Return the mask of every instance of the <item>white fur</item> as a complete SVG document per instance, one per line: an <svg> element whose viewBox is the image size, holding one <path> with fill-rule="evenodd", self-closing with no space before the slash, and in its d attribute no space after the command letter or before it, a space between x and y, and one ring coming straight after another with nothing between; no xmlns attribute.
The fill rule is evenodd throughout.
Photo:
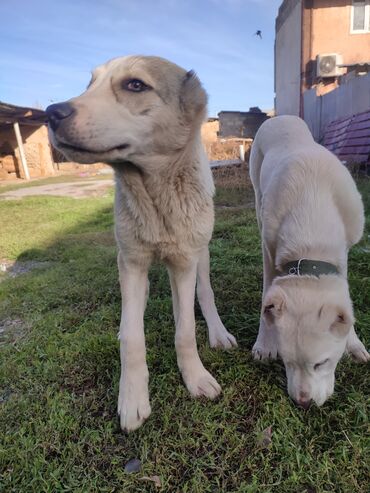
<svg viewBox="0 0 370 493"><path fill-rule="evenodd" d="M115 232L119 250L118 263L122 296L122 316L120 330L121 373L118 402L118 409L122 428L129 431L138 428L151 412L148 389L148 377L143 318L148 294L147 283L148 269L154 258L165 261L170 275L176 330L175 342L178 362L185 384L192 395L214 398L222 391L219 384L204 367L198 355L195 334L194 301L196 282L200 305L208 326L210 346L228 348L236 345L235 339L224 327L218 315L210 282L208 244L211 238L214 220L213 203L214 186L210 169L200 138L200 126L205 116L207 97L197 77L168 61L154 57L126 57L112 60L94 71L92 80L86 92L68 102L74 109L74 114L62 120L55 132L50 131L52 143L71 159L84 163L103 161L114 166L116 178L115 213ZM141 79L150 89L136 94L125 89L125 80Z"/></svg>
<svg viewBox="0 0 370 493"><path fill-rule="evenodd" d="M276 358L279 353L285 363L288 382L288 393L298 403L305 406L313 399L320 406L333 393L335 368L345 349L360 361L367 361L370 356L354 332L352 306L348 290L347 275L347 256L349 248L360 240L364 226L364 215L362 201L350 174L334 155L314 141L305 123L296 116L282 116L266 121L258 131L251 150L250 175L255 190L257 219L261 231L264 269L263 300L259 333L252 351L256 359ZM329 262L338 266L341 276L325 275L318 278L312 276L282 276L281 268L285 263L303 258ZM323 365L314 366L327 360Z"/></svg>

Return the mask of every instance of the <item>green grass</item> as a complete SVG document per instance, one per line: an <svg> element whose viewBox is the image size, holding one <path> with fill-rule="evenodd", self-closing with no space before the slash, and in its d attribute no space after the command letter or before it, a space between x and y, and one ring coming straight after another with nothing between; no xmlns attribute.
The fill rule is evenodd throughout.
<svg viewBox="0 0 370 493"><path fill-rule="evenodd" d="M251 359L250 350L257 334L261 289L262 267L258 234L253 209L235 207L219 209L211 248L213 285L220 314L226 326L238 338L239 350L228 352L211 350L207 344L205 324L196 306L199 351L204 364L217 378L224 391L216 402L190 399L177 369L173 342L174 332L169 285L164 267L154 266L151 271L151 295L145 317L152 414L142 428L128 435L120 431L116 417L116 404L119 374L119 355L117 333L120 317L120 298L112 220L112 196L79 200L49 197L33 197L15 201L0 201L0 259L37 260L51 262L48 266L11 279L3 275L0 284L0 321L18 319L17 330L9 334L1 346L0 373L0 492L49 493L136 492L280 492L284 493L365 492L368 486L369 441L367 412L369 383L368 369L344 359L337 370L336 394L321 408L314 407L307 412L297 409L286 395L284 370L280 362L257 364ZM362 242L350 253L350 281L359 334L365 340L370 322L369 302L370 280L370 183L364 180L360 184L368 208L367 231ZM218 191L217 203L236 206L236 195L244 203L250 202L250 191L241 193ZM123 466L132 458L139 458L143 465L141 473L126 474ZM272 443L267 449L260 446L261 432L272 425ZM161 490L141 476L160 476Z"/></svg>

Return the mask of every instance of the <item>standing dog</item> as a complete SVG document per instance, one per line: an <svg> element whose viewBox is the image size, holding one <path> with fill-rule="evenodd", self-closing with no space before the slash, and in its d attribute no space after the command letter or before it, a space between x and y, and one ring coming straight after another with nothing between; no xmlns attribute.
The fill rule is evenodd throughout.
<svg viewBox="0 0 370 493"><path fill-rule="evenodd" d="M217 312L209 277L209 257L208 244L211 238L214 220L213 203L214 186L210 169L200 138L200 128L206 113L207 96L198 79L192 71L188 72L169 61L155 57L130 56L112 60L94 70L90 84L83 94L66 102L52 105L47 108L51 140L54 146L71 160L81 163L106 162L114 167L116 184L115 205L115 233L119 251L118 263L122 300L122 315L120 329L121 374L119 387L118 410L122 429L130 431L139 427L151 412L148 390L148 375L144 334L143 317L147 299L147 275L149 266L155 258L163 260L168 268L171 284L176 331L175 341L178 365L187 388L192 395L214 398L222 391L219 384L204 367L198 355L195 333L194 300L196 284L199 302L208 327L210 346L229 348L236 345L235 339L224 327Z"/></svg>
<svg viewBox="0 0 370 493"><path fill-rule="evenodd" d="M251 150L250 173L255 192L257 218L262 238L264 276L263 281L263 300L259 332L253 351L255 359L275 358L279 354L284 361L288 383L288 393L300 406L307 408L312 400L321 406L333 392L335 367L345 350L361 361L368 361L369 355L357 336L353 326L354 320L347 280L347 256L349 248L360 240L364 226L364 215L362 201L351 175L335 156L323 147L315 143L305 123L296 116L282 116L266 121L258 131Z"/></svg>

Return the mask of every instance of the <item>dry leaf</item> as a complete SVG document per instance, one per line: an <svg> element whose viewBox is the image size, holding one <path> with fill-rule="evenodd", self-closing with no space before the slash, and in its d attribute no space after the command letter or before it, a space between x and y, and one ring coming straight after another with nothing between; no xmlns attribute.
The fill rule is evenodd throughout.
<svg viewBox="0 0 370 493"><path fill-rule="evenodd" d="M145 481L149 481L154 482L155 486L155 487L160 488L161 486L161 481L159 477L160 476L155 475L153 476L144 476L138 479Z"/></svg>
<svg viewBox="0 0 370 493"><path fill-rule="evenodd" d="M271 445L272 441L272 426L270 426L268 427L262 431L257 441L258 446L261 448L267 448Z"/></svg>

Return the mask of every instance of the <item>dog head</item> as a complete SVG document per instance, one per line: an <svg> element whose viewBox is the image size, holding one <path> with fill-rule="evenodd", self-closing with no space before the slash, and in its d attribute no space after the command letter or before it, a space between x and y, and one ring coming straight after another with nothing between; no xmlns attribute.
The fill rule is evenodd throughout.
<svg viewBox="0 0 370 493"><path fill-rule="evenodd" d="M105 162L111 164L127 161L143 166L150 166L150 156L170 156L184 148L194 128L199 129L206 113L207 96L194 72L189 72L166 60L157 57L143 56L129 56L111 60L93 71L90 83L83 94L66 102L51 105L46 110L48 117L51 143L69 159L81 163Z"/></svg>
<svg viewBox="0 0 370 493"><path fill-rule="evenodd" d="M332 275L326 275L319 278L308 276L291 276L276 278L266 294L263 305L263 316L268 329L276 331L278 351L285 365L288 384L288 394L299 406L307 408L312 400L319 406L323 404L334 391L335 371L337 364L344 352L349 331L354 322L351 300L349 295L347 282L342 278Z"/></svg>

